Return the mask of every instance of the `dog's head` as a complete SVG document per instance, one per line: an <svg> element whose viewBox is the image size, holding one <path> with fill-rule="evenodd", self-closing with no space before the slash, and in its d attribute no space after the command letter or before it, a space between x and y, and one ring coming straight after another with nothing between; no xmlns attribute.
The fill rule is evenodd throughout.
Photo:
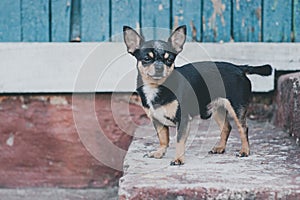
<svg viewBox="0 0 300 200"><path fill-rule="evenodd" d="M123 26L124 40L127 47L127 51L134 56L137 60L137 66L140 74L145 84L154 84L159 85L163 83L171 73L174 68L174 62L177 55L182 51L186 38L186 26L181 26L176 29L169 37L168 41L155 40L145 41L144 38L131 28L127 26Z"/></svg>

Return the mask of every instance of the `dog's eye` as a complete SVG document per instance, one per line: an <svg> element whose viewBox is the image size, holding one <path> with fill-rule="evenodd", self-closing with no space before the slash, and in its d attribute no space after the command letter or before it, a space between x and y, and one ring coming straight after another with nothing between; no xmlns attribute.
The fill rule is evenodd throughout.
<svg viewBox="0 0 300 200"><path fill-rule="evenodd" d="M145 57L144 57L142 61L147 63L152 61L152 58L148 56L147 56Z"/></svg>
<svg viewBox="0 0 300 200"><path fill-rule="evenodd" d="M168 62L172 62L175 61L171 58L168 58L167 60Z"/></svg>
<svg viewBox="0 0 300 200"><path fill-rule="evenodd" d="M174 61L175 60L169 57L170 58L166 59L166 63L167 65L171 65Z"/></svg>

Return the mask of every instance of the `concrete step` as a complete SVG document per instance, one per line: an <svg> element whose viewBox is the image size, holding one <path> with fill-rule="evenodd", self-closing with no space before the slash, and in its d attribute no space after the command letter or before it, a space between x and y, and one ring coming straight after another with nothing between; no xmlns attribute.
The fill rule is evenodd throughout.
<svg viewBox="0 0 300 200"><path fill-rule="evenodd" d="M186 163L182 166L170 166L169 164L175 154L175 133L172 129L171 143L166 155L161 159L156 159L144 157L144 154L155 149L158 145L158 140L155 132L151 125L139 128L125 158L124 167L124 174L119 183L119 198L122 199L300 199L300 148L296 143L287 133L267 122L258 122L248 120L249 126L249 135L251 150L251 154L249 157L241 158L235 156L241 146L239 135L236 128L233 129L228 141L226 152L221 155L212 155L207 153L215 144L219 136L219 131L214 121L210 120L204 121L196 119L192 122L191 131L187 144L186 153Z"/></svg>
<svg viewBox="0 0 300 200"><path fill-rule="evenodd" d="M95 189L77 189L55 188L37 188L15 189L0 189L0 199L3 200L103 200L101 199L109 200L113 200L117 199L117 187L109 187L111 188Z"/></svg>
<svg viewBox="0 0 300 200"><path fill-rule="evenodd" d="M300 142L300 94L300 72L295 73L291 73L284 75L280 76L278 81L276 101L277 106L275 124L280 127L286 130L289 134L295 138L298 143Z"/></svg>

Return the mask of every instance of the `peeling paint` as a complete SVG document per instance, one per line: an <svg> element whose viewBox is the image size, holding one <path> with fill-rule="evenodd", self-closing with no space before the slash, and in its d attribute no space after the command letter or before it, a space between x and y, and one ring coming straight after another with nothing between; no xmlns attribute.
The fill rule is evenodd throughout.
<svg viewBox="0 0 300 200"><path fill-rule="evenodd" d="M258 20L261 21L262 17L262 14L261 9L262 11L261 7L259 7L255 10L255 14ZM261 24L260 25L261 27Z"/></svg>
<svg viewBox="0 0 300 200"><path fill-rule="evenodd" d="M175 30L179 25L179 17L178 16L174 16L174 21L173 30Z"/></svg>
<svg viewBox="0 0 300 200"><path fill-rule="evenodd" d="M203 32L207 31L206 30L206 20L205 16L202 16L203 26L202 25L203 29Z"/></svg>
<svg viewBox="0 0 300 200"><path fill-rule="evenodd" d="M236 10L239 11L240 9L240 0L236 0Z"/></svg>
<svg viewBox="0 0 300 200"><path fill-rule="evenodd" d="M272 5L271 10L276 10L278 4L278 0L274 0L274 4Z"/></svg>
<svg viewBox="0 0 300 200"><path fill-rule="evenodd" d="M161 11L164 9L163 6L163 4L159 4L158 6L158 10Z"/></svg>
<svg viewBox="0 0 300 200"><path fill-rule="evenodd" d="M190 24L190 25L192 32L192 36L191 34L192 40L193 41L197 41L197 30L193 21L191 19Z"/></svg>
<svg viewBox="0 0 300 200"><path fill-rule="evenodd" d="M209 24L210 28L214 30L214 34L218 34L217 33L216 18L219 16L223 27L224 26L226 25L225 19L223 13L224 12L226 8L225 4L222 3L222 0L211 0L211 1L213 4L213 13L209 20Z"/></svg>

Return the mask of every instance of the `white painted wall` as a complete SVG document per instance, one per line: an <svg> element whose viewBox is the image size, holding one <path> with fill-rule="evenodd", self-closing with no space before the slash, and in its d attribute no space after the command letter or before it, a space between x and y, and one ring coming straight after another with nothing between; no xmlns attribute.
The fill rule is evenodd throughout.
<svg viewBox="0 0 300 200"><path fill-rule="evenodd" d="M135 59L130 55L126 53L126 49L124 43L0 43L0 93L25 93L30 92L34 93L81 92L110 92L115 91L120 92L134 91L136 78ZM253 65L270 64L275 68L279 70L300 70L300 43L226 43L222 44L212 43L187 43L175 64L180 65L188 62L205 60L224 61L232 62L236 64L246 64ZM271 91L274 87L274 76L262 77L250 75L254 91Z"/></svg>

